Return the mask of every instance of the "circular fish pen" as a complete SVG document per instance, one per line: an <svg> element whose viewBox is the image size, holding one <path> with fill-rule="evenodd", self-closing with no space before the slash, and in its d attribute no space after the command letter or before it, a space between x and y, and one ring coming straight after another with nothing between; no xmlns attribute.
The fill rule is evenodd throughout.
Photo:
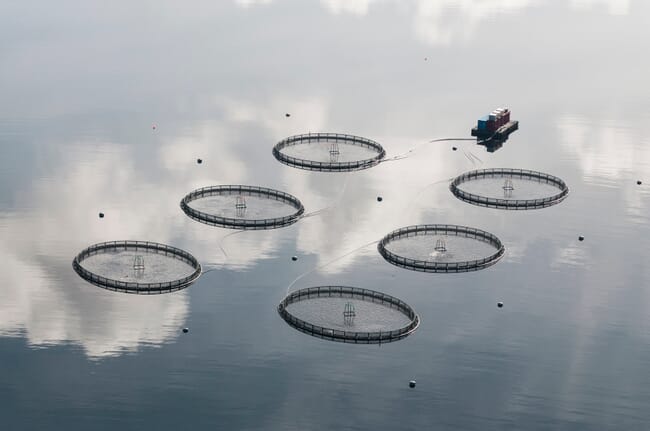
<svg viewBox="0 0 650 431"><path fill-rule="evenodd" d="M557 177L540 172L520 169L498 168L494 169L484 169L467 172L455 178L450 185L451 192L459 199L478 206L502 209L525 210L543 208L558 204L568 196L569 188L563 180Z"/></svg>
<svg viewBox="0 0 650 431"><path fill-rule="evenodd" d="M140 241L113 241L95 244L81 251L74 259L72 264L75 271L85 280L104 289L126 293L149 294L167 293L184 289L197 280L201 273L201 266L195 257L183 250L160 243Z"/></svg>
<svg viewBox="0 0 650 431"><path fill-rule="evenodd" d="M378 143L369 139L352 135L332 133L311 133L287 137L275 145L272 151L275 158L282 163L293 167L312 171L333 172L346 172L367 169L376 165L385 157L386 153L382 146Z"/></svg>
<svg viewBox="0 0 650 431"><path fill-rule="evenodd" d="M332 341L360 344L380 344L401 340L414 332L420 324L419 316L409 305L395 297L372 290L345 286L319 286L297 290L286 296L277 308L279 314L289 325L302 332L312 336Z"/></svg>
<svg viewBox="0 0 650 431"><path fill-rule="evenodd" d="M384 237L378 244L378 251L388 262L400 267L417 271L436 273L454 273L474 271L486 268L496 263L504 254L505 248L499 238L488 232L474 228L454 225L431 224L427 225L415 225L395 230Z"/></svg>
<svg viewBox="0 0 650 431"><path fill-rule="evenodd" d="M269 188L239 185L222 185L201 188L193 191L188 194L181 200L180 205L185 214L197 221L210 225L234 229L250 230L271 229L278 228L290 225L298 221L305 211L301 202L295 197L287 193Z"/></svg>

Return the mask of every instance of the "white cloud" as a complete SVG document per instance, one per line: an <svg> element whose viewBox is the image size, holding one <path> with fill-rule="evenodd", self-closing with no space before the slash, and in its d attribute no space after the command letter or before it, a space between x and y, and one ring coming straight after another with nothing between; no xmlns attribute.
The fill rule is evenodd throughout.
<svg viewBox="0 0 650 431"><path fill-rule="evenodd" d="M533 4L533 0L442 0L433 2L424 0L418 0L414 20L414 29L417 36L424 42L435 44L448 44L458 38L467 39L474 33L481 22L492 16L505 13L513 13L521 10Z"/></svg>
<svg viewBox="0 0 650 431"><path fill-rule="evenodd" d="M589 9L597 7L602 6L606 7L609 13L615 15L627 15L629 12L629 7L630 5L629 0L571 0L571 6L578 9Z"/></svg>
<svg viewBox="0 0 650 431"><path fill-rule="evenodd" d="M496 15L517 13L528 7L551 3L547 0L410 0L410 4L414 5L415 9L413 16L413 28L416 35L423 42L435 45L446 45L457 39L469 39L475 32L481 23ZM370 9L379 0L321 0L322 6L329 12L336 15L342 14L367 15ZM610 14L619 15L629 14L629 0L571 0L570 7L580 10L588 10L601 6L605 7ZM239 0L246 6L254 5L255 0ZM264 0L259 3L270 3L271 0Z"/></svg>
<svg viewBox="0 0 650 431"><path fill-rule="evenodd" d="M217 100L216 104L224 110L226 120L232 122L252 123L270 130L275 137L283 137L287 134L288 124L293 126L295 133L301 133L322 131L326 124L329 106L326 100L314 97L300 98L278 97L264 103L254 102L243 100L223 99ZM290 114L289 118L284 117L286 113ZM297 117L299 121L293 120Z"/></svg>
<svg viewBox="0 0 650 431"><path fill-rule="evenodd" d="M30 204L42 209L20 216L12 217L0 230L3 241L0 253L3 269L0 273L0 295L3 299L0 309L0 334L23 333L30 345L37 346L62 343L80 344L89 357L107 356L135 350L143 343L160 344L176 336L188 313L188 299L185 292L166 295L143 296L119 294L102 290L78 279L71 269L71 260L75 253L95 240L130 238L140 235L164 242L170 235L164 220L154 214L164 213L166 204L153 205L145 199L139 199L138 195L152 195L155 191L139 186L137 167L123 147L98 144L95 157L82 163L61 166L61 170L46 181L40 181L29 197ZM97 215L81 208L102 208L102 203L122 200L141 203L107 211L112 222L97 223ZM65 255L70 244L78 249L69 251L69 258L61 260L57 256Z"/></svg>
<svg viewBox="0 0 650 431"><path fill-rule="evenodd" d="M630 173L630 167L636 165L642 160L650 164L650 150L643 146L635 145L637 137L622 123L615 118L601 119L597 125L590 120L574 115L565 115L557 122L562 145L565 151L572 154L584 175L591 178L599 178L603 181L614 181Z"/></svg>
<svg viewBox="0 0 650 431"><path fill-rule="evenodd" d="M247 7L259 5L270 4L272 0L235 0L235 4L239 6L247 8Z"/></svg>
<svg viewBox="0 0 650 431"><path fill-rule="evenodd" d="M3 239L0 249L0 298L0 335L24 335L30 345L37 346L64 343L79 344L90 357L108 356L135 350L142 344L160 345L176 337L189 312L189 297L186 291L163 295L141 296L104 291L83 281L72 271L71 260L77 252L90 244L107 240L138 239L169 243L182 230L193 243L191 252L202 262L223 263L224 257L216 244L225 232L193 221L182 215L178 201L192 188L227 180L238 183L246 177L246 167L233 150L233 140L224 140L223 127L198 127L193 139L183 137L167 140L161 135L162 146L147 159L139 159L134 153L138 149L109 142L92 144L92 150L83 142L60 144L60 154L83 153L83 160L74 155L64 160L47 179L36 180L31 190L18 197L17 212L0 224L0 235ZM251 257L244 241L229 242L229 264L241 266L251 264L272 250L273 238L260 236L254 245L258 253ZM154 175L160 180L155 185L148 177L151 169L140 164L145 163L163 171ZM195 159L198 154L206 162L198 168ZM107 214L100 220L96 215L99 209Z"/></svg>
<svg viewBox="0 0 650 431"><path fill-rule="evenodd" d="M301 221L297 228L297 246L300 252L318 256L318 266L326 265L321 272L341 272L362 255L377 256L376 244L368 244L380 239L385 234L399 227L426 222L437 222L430 219L431 203L447 198L449 193L445 179L453 176L460 168L437 154L449 148L438 144L431 144L418 147L417 156L394 162L386 162L368 170L343 174L317 174L308 177L296 170L285 171L285 182L290 183L296 192L309 197L310 208L334 207L316 217ZM390 157L406 151L414 145L412 140L398 137L379 137L379 143L390 142ZM422 186L422 172L436 172L429 179L430 185ZM384 198L380 204L376 199L377 195ZM466 160L458 159L461 164Z"/></svg>
<svg viewBox="0 0 650 431"><path fill-rule="evenodd" d="M348 13L358 15L366 15L368 12L371 3L373 3L377 0L321 0L321 2L326 9L330 12L334 14Z"/></svg>
<svg viewBox="0 0 650 431"><path fill-rule="evenodd" d="M292 119L284 116L284 111L300 113L297 133L307 130L322 130L327 121L328 105L317 98L296 98L284 97L263 104L247 101L218 99L214 104L225 114L223 120L194 124L189 132L167 131L162 124L154 133L161 144L145 157L137 154L139 147L112 142L87 143L83 139L59 145L59 153L70 155L51 165L58 167L45 179L36 179L31 189L16 197L18 211L0 222L0 261L2 265L0 278L0 335L23 335L32 347L66 343L79 344L89 357L103 357L136 350L142 345L160 345L176 338L189 312L189 291L149 296L130 295L106 291L82 281L71 269L73 255L88 245L106 240L139 239L172 244L179 231L192 246L188 251L195 255L207 270L215 267L244 268L272 255L277 243L277 231L242 232L216 228L196 222L183 215L179 207L179 199L194 188L216 184L250 183L261 170L249 170L237 131L250 122L277 137L285 136ZM107 214L101 221L96 214L101 210ZM265 149L272 163L270 147ZM198 165L195 158L203 158L203 163ZM226 258L218 245L222 245L227 254ZM33 256L48 257L41 261ZM245 148L258 148L257 144Z"/></svg>

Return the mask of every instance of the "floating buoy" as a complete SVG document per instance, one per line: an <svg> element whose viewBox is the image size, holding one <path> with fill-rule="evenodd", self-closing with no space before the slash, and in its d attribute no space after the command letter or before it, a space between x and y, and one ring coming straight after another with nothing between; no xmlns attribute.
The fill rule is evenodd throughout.
<svg viewBox="0 0 650 431"><path fill-rule="evenodd" d="M637 185L641 185L642 183L642 181L641 180L637 180Z"/></svg>
<svg viewBox="0 0 650 431"><path fill-rule="evenodd" d="M292 256L292 261L297 261L298 259L298 257L296 256Z"/></svg>
<svg viewBox="0 0 650 431"><path fill-rule="evenodd" d="M497 304L498 308L502 308L504 304L502 303L504 302L497 302Z"/></svg>
<svg viewBox="0 0 650 431"><path fill-rule="evenodd" d="M152 124L152 129L155 130L156 130L157 125L156 127L155 123L153 126Z"/></svg>
<svg viewBox="0 0 650 431"><path fill-rule="evenodd" d="M415 380L411 380L409 383L409 387L412 388L414 388L416 386L416 382Z"/></svg>
<svg viewBox="0 0 650 431"><path fill-rule="evenodd" d="M200 158L199 158L195 161L197 161L197 164L201 164L202 163L202 159Z"/></svg>
<svg viewBox="0 0 650 431"><path fill-rule="evenodd" d="M188 333L189 331L189 329L187 328L183 328L182 331L184 333Z"/></svg>
<svg viewBox="0 0 650 431"><path fill-rule="evenodd" d="M97 215L99 215L99 218L104 218L104 214L105 213L101 212Z"/></svg>
<svg viewBox="0 0 650 431"><path fill-rule="evenodd" d="M286 112L285 117L290 117L290 115L291 114L287 113Z"/></svg>
<svg viewBox="0 0 650 431"><path fill-rule="evenodd" d="M378 196L377 199L378 202L382 202L383 198L380 196Z"/></svg>
<svg viewBox="0 0 650 431"><path fill-rule="evenodd" d="M578 238L579 241L584 241L585 237L584 239L584 236L580 235Z"/></svg>

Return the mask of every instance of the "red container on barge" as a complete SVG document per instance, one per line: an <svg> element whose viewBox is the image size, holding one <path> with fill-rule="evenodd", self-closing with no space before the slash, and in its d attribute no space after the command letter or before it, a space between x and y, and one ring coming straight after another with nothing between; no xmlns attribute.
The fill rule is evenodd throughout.
<svg viewBox="0 0 650 431"><path fill-rule="evenodd" d="M476 127L472 128L471 134L481 139L506 139L510 133L518 129L518 121L511 121L510 118L511 111L507 108L497 108L489 114L479 119Z"/></svg>

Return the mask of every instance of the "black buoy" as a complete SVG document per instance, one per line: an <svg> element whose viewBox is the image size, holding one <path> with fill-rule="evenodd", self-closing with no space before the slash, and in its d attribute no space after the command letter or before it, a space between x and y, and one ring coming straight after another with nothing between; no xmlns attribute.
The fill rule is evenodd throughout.
<svg viewBox="0 0 650 431"><path fill-rule="evenodd" d="M452 149L453 151L457 151L457 147L453 146Z"/></svg>
<svg viewBox="0 0 650 431"><path fill-rule="evenodd" d="M287 113L286 112L285 117L290 117L290 115L291 114Z"/></svg>
<svg viewBox="0 0 650 431"><path fill-rule="evenodd" d="M296 256L292 256L292 261L297 261L298 259L298 257Z"/></svg>
<svg viewBox="0 0 650 431"><path fill-rule="evenodd" d="M584 236L580 235L578 238L579 241L584 241L585 237L584 239Z"/></svg>
<svg viewBox="0 0 650 431"><path fill-rule="evenodd" d="M104 218L104 214L105 213L101 212L97 215L99 215L99 218Z"/></svg>
<svg viewBox="0 0 650 431"><path fill-rule="evenodd" d="M199 158L195 161L197 161L197 164L201 164L202 163L202 159L200 158Z"/></svg>
<svg viewBox="0 0 650 431"><path fill-rule="evenodd" d="M188 333L189 331L189 329L187 328L183 328L182 331L184 333Z"/></svg>
<svg viewBox="0 0 650 431"><path fill-rule="evenodd" d="M378 196L377 199L378 202L382 202L383 198L380 196Z"/></svg>
<svg viewBox="0 0 650 431"><path fill-rule="evenodd" d="M504 302L497 302L497 304L498 308L502 308L504 304L502 303Z"/></svg>
<svg viewBox="0 0 650 431"><path fill-rule="evenodd" d="M641 180L637 180L637 185L641 185L642 183L642 181Z"/></svg>
<svg viewBox="0 0 650 431"><path fill-rule="evenodd" d="M411 380L409 383L409 387L411 388L415 388L416 385L416 381L415 380Z"/></svg>

